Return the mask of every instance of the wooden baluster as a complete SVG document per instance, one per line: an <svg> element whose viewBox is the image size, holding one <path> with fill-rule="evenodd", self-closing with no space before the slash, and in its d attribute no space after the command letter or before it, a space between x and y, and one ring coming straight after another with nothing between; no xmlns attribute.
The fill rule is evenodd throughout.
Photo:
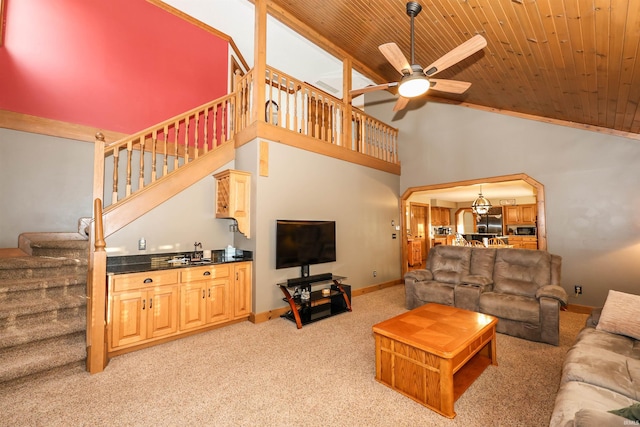
<svg viewBox="0 0 640 427"><path fill-rule="evenodd" d="M127 197L131 195L132 161L132 150L133 152L132 146L133 142L128 140L127 147L127 166L126 179L125 196Z"/></svg>
<svg viewBox="0 0 640 427"><path fill-rule="evenodd" d="M189 130L190 116L185 117L185 125L184 146L184 165L188 164L189 162Z"/></svg>
<svg viewBox="0 0 640 427"><path fill-rule="evenodd" d="M179 126L180 124L178 120L174 124L174 165L173 169L174 171L178 169L179 165L179 149L178 151L179 143Z"/></svg>
<svg viewBox="0 0 640 427"><path fill-rule="evenodd" d="M164 155L163 164L163 171L162 175L163 177L167 175L168 173L168 125L164 125L164 132L163 137L164 135L163 151Z"/></svg>
<svg viewBox="0 0 640 427"><path fill-rule="evenodd" d="M294 95L293 100L294 104L293 111L294 118L293 123L294 129L293 130L302 133L303 120L301 115L299 118L298 114L299 96L302 102L301 96L302 98L302 91L299 85L295 84L293 91Z"/></svg>
<svg viewBox="0 0 640 427"><path fill-rule="evenodd" d="M155 182L157 178L156 176L157 174L157 163L156 154L157 134L157 130L152 131L152 169L151 182Z"/></svg>
<svg viewBox="0 0 640 427"><path fill-rule="evenodd" d="M221 143L218 139L218 128L217 124L219 119L218 112L218 108L216 107L212 112L213 117L213 121L212 125L213 129L212 136L212 144L214 148L217 148L220 143L221 145ZM221 139L224 140L224 131L222 131ZM222 122L224 123L224 115L222 118Z"/></svg>
<svg viewBox="0 0 640 427"><path fill-rule="evenodd" d="M113 172L113 178L112 201L112 205L118 201L118 173L119 153L120 149L116 146L113 153L114 157Z"/></svg>
<svg viewBox="0 0 640 427"><path fill-rule="evenodd" d="M204 120L203 131L204 137L203 146L205 155L209 150L208 130L209 122L209 107L206 107L203 113L204 117ZM216 108L215 104L212 108L212 110Z"/></svg>
<svg viewBox="0 0 640 427"><path fill-rule="evenodd" d="M200 146L199 139L199 132L200 114L201 113L197 112L195 113L194 114L194 142L193 147L194 153L193 158L196 159L199 157Z"/></svg>
<svg viewBox="0 0 640 427"><path fill-rule="evenodd" d="M139 165L140 163L139 177L138 190L142 189L144 186L144 167L145 141L145 137L144 135L139 137L140 153L140 158Z"/></svg>
<svg viewBox="0 0 640 427"><path fill-rule="evenodd" d="M230 132L227 128L228 121L231 117L229 107L229 101L226 101L221 104L220 105L218 114L218 108L216 108L216 118L219 114L221 123L220 130L220 136L221 144L227 141L227 132ZM217 118L214 124L215 126L217 123Z"/></svg>
<svg viewBox="0 0 640 427"><path fill-rule="evenodd" d="M292 96L296 94L295 93L291 94L291 83L289 79L287 79L286 84L286 111L284 115L285 119L286 122L284 127L287 129L292 130L296 130L291 128L291 115L290 111L291 107L291 102Z"/></svg>
<svg viewBox="0 0 640 427"><path fill-rule="evenodd" d="M282 100L283 84L282 85L283 78L286 83L286 77L283 77L279 76L278 79L278 85L277 89L278 97L278 103L277 101L278 107L276 116L277 118L277 125L279 126L283 126L282 117L282 112L283 104Z"/></svg>

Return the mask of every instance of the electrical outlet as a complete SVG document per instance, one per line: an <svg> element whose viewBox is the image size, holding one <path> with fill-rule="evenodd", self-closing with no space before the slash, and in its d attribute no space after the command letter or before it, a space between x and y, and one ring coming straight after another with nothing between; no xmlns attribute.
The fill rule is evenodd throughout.
<svg viewBox="0 0 640 427"><path fill-rule="evenodd" d="M144 237L143 237L139 239L138 244L138 249L141 250L146 250L146 241Z"/></svg>
<svg viewBox="0 0 640 427"><path fill-rule="evenodd" d="M575 291L575 295L581 295L582 293L582 286L580 285L575 285L574 289Z"/></svg>
<svg viewBox="0 0 640 427"><path fill-rule="evenodd" d="M375 270L373 270L373 277L377 277L377 271Z"/></svg>

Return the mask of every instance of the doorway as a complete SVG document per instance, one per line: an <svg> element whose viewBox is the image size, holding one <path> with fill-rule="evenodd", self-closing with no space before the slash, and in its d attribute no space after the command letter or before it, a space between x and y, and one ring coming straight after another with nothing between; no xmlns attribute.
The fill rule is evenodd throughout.
<svg viewBox="0 0 640 427"><path fill-rule="evenodd" d="M450 189L461 187L471 187L475 188L483 184L484 189L493 184L503 184L513 182L522 182L531 188L531 192L535 197L535 202L537 210L537 224L538 250L547 250L546 222L544 185L524 173L500 176L423 186L408 188L402 196L400 205L402 210L401 214L401 218L403 222L402 231L402 240L403 244L402 257L402 276L408 271L408 247L409 239L412 235L410 214L412 202L409 200L414 193L427 194L431 191L437 193ZM427 220L425 241L428 241L429 227ZM428 246L424 255L425 259L428 255Z"/></svg>
<svg viewBox="0 0 640 427"><path fill-rule="evenodd" d="M407 260L408 270L419 268L424 268L427 252L431 246L430 235L428 228L430 223L430 208L428 204L411 202L409 210L409 224L407 240L407 247L408 258Z"/></svg>

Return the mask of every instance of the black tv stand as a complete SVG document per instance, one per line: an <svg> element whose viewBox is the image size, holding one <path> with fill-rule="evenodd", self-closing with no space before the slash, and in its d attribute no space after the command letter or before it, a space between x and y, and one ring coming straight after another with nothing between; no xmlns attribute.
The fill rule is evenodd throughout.
<svg viewBox="0 0 640 427"><path fill-rule="evenodd" d="M283 300L289 303L291 309L281 316L296 323L299 330L303 325L352 310L350 301L351 295L351 286L340 283L345 277L326 273L305 277L290 279L285 283L278 283L279 287L285 296ZM331 286L323 286L322 289L313 290L313 286L327 285ZM307 292L308 298L302 298ZM289 292L293 288L294 293Z"/></svg>

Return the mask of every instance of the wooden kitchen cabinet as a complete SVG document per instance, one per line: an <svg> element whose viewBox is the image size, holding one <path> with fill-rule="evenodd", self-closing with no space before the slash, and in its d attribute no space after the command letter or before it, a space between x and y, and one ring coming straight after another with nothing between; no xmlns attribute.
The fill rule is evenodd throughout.
<svg viewBox="0 0 640 427"><path fill-rule="evenodd" d="M236 318L246 317L250 315L252 308L252 264L249 262L240 262L234 264L234 289L233 312L233 317Z"/></svg>
<svg viewBox="0 0 640 427"><path fill-rule="evenodd" d="M413 266L422 264L422 244L420 240L413 240L408 242L408 262L409 266Z"/></svg>
<svg viewBox="0 0 640 427"><path fill-rule="evenodd" d="M107 324L108 339L107 351L113 355L118 354L151 344L155 341L162 342L169 338L176 337L199 329L203 330L249 317L252 310L252 262L245 262L207 265L137 273L108 275Z"/></svg>
<svg viewBox="0 0 640 427"><path fill-rule="evenodd" d="M108 331L108 347L109 351L130 346L147 341L162 338L176 334L178 330L178 272L165 271L156 273L136 273L109 277L110 296L109 300L110 308L108 312L110 317L107 325Z"/></svg>
<svg viewBox="0 0 640 427"><path fill-rule="evenodd" d="M509 245L513 245L513 248L528 249L534 249L534 250L538 249L537 237L533 236L509 236L508 239Z"/></svg>
<svg viewBox="0 0 640 427"><path fill-rule="evenodd" d="M250 215L251 173L229 169L214 175L216 182L216 199L215 204L216 214L216 218L231 218L236 220L238 227L238 231L242 233L248 238L250 238Z"/></svg>
<svg viewBox="0 0 640 427"><path fill-rule="evenodd" d="M202 327L211 324L225 321L230 318L229 305L230 271L231 267L228 264L186 268L181 272L180 301L180 330L189 330Z"/></svg>
<svg viewBox="0 0 640 427"><path fill-rule="evenodd" d="M430 211L431 215L431 226L448 226L451 224L450 217L450 208L438 207L431 207Z"/></svg>
<svg viewBox="0 0 640 427"><path fill-rule="evenodd" d="M537 209L535 204L525 204L527 205L508 206L504 207L505 223L508 225L512 225L525 224L530 225L536 223L537 215Z"/></svg>

